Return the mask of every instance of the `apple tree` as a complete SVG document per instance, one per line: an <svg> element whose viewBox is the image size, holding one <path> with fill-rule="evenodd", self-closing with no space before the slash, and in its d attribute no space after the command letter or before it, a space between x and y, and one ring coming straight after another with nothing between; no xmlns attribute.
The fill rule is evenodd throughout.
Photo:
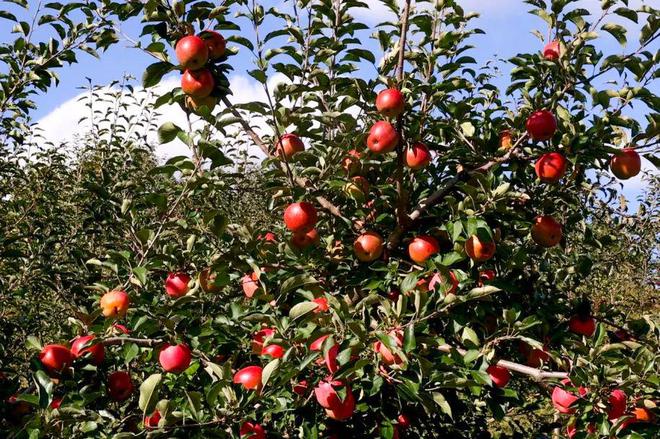
<svg viewBox="0 0 660 439"><path fill-rule="evenodd" d="M86 261L99 278L85 288L89 295L57 339L29 339L35 347L31 373L16 371L31 383L16 394L7 410L14 415L9 437L287 437L600 437L656 437L659 392L657 308L626 322L613 308L593 306L583 287L597 262L591 256L607 244L595 228L594 206L614 192L618 183L640 173L641 157L658 164L657 71L658 9L624 0L604 0L595 17L576 0L521 1L539 19L538 50L480 67L470 53L473 44L486 44L477 16L466 11L457 0L382 2L394 19L371 28L354 17L355 11L370 4L356 0L298 0L276 6L255 0L98 2L98 13L118 21L142 19L144 40L135 46L156 61L143 72L143 86L154 87L169 72L180 72L181 85L156 99L154 107L175 103L188 118L186 127L168 121L157 128L160 143L185 142L190 155L174 157L150 172L159 187L144 192L127 190L106 212L120 219L129 234L126 245ZM256 147L262 153L263 184L269 193L264 219L236 225L208 201L236 169L231 151ZM235 104L229 74L238 56L255 62L248 74L263 88L265 100ZM600 42L611 38L625 47L620 54L603 53ZM497 85L504 72L508 72L507 87ZM646 117L630 117L633 106Z"/></svg>

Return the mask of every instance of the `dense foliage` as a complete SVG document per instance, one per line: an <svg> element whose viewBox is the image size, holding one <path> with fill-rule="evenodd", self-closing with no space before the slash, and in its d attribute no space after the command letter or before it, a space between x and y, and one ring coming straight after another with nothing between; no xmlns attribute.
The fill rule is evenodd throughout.
<svg viewBox="0 0 660 439"><path fill-rule="evenodd" d="M470 53L479 22L455 1L382 1L398 19L370 28L351 15L366 3L355 0L285 1L281 8L251 0L165 2L144 1L47 4L41 24L59 23L58 36L70 46L57 64L38 62L56 46L30 43L30 25L18 23L18 42L2 46L0 61L11 67L2 77L1 229L0 292L11 313L1 313L4 398L2 431L11 437L131 437L135 435L213 437L312 437L527 437L557 434L575 437L656 437L659 387L657 280L657 177L636 216L613 208L616 185L607 167L627 154L658 162L657 50L659 11L646 4L633 10L626 0L602 2L602 14L595 17L573 0L525 0L549 30L553 42L543 50L543 31L538 53L520 54L506 62L512 74L506 91L495 86L501 66L477 66ZM90 87L90 103L108 100L107 111L90 115L92 130L63 153L28 135L30 94L49 85L55 67L80 50L102 49L116 41L114 21L143 20L143 52L158 59L142 76L147 91L171 71L182 70L182 86L154 99L122 82L107 91ZM254 58L253 78L263 86L267 101L233 105L227 74L236 56ZM185 128L168 121L158 126L159 143L185 142L191 153L158 164L148 139L159 106L178 104L190 123ZM182 40L196 51L194 35L209 28L224 34L228 48L188 58ZM645 285L643 308L623 304L617 288L634 278ZM612 37L627 47L624 54L602 54L597 42ZM257 171L240 151L256 144L266 157ZM637 173L614 163L613 174L623 178ZM621 21L640 24L640 35L629 35ZM641 108L645 119L626 116L630 107ZM287 79L275 85L269 80L277 72ZM73 23L75 13L87 19L83 26Z"/></svg>

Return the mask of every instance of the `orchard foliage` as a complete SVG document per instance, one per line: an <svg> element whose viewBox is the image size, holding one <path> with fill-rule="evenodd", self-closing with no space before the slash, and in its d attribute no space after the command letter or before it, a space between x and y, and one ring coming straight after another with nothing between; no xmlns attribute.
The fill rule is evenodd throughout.
<svg viewBox="0 0 660 439"><path fill-rule="evenodd" d="M20 273L8 289L25 288L25 277L49 284L43 290L74 297L60 333L25 338L33 350L32 371L9 370L12 386L24 384L5 406L8 422L2 426L11 437L130 437L134 435L214 437L526 437L556 434L574 437L655 437L659 398L657 306L626 319L612 307L592 305L584 284L617 264L600 253L625 239L602 230L615 218L598 217L597 203L612 199L616 187L608 166L624 147L657 164L658 121L657 66L658 11L647 4L634 8L625 1L604 0L596 17L571 0L526 0L544 27L536 33L539 50L480 67L469 53L474 44L488 44L476 15L466 12L457 1L381 1L397 18L372 28L354 18L354 12L369 5L357 0L286 1L278 8L254 0L169 2L150 0L91 4L100 27L139 17L143 22L143 40L135 46L156 59L145 71L141 82L149 90L170 72L180 71L183 85L158 97L153 105L177 104L190 122L185 128L168 121L157 128L160 143L185 142L191 153L154 166L126 155L150 149L146 139L133 140L133 130L116 133L117 123L88 143L102 154L90 157L85 189L96 194L88 210L63 212L67 225L78 226L71 241L54 240L76 256L64 258L72 267L29 269L47 260L33 245L51 242L47 233L29 239L16 220L2 224L16 250L9 255L10 270ZM238 56L255 61L249 75L264 87L266 100L233 105L228 74ZM246 170L236 150L247 145L259 147L265 156L259 181L232 197ZM223 53L203 48L194 36L209 43L207 29L221 33L227 45ZM657 270L657 243L646 236L647 254L648 270ZM603 53L598 42L613 38L625 47L621 54ZM7 205L19 220L32 209L12 198ZM75 347L76 359L65 355L70 340L79 335L95 335ZM10 156L5 160L19 176L37 165L13 163ZM613 166L618 177L633 176L635 166ZM503 70L511 74L504 91L497 85ZM645 119L627 116L631 107L641 108ZM241 211L262 207L241 224ZM17 149L23 138L5 129Z"/></svg>

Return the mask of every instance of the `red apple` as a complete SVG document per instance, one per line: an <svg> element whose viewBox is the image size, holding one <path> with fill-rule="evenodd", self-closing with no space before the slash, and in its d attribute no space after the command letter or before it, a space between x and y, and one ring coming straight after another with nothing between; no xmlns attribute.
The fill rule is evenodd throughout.
<svg viewBox="0 0 660 439"><path fill-rule="evenodd" d="M79 358L88 354L91 359L92 364L99 365L104 361L105 355L104 347L102 343L91 344L90 341L94 339L95 335L84 335L76 338L73 342L71 348L71 353L75 358Z"/></svg>
<svg viewBox="0 0 660 439"><path fill-rule="evenodd" d="M49 406L51 409L55 410L60 408L62 402L62 398L54 398L51 402Z"/></svg>
<svg viewBox="0 0 660 439"><path fill-rule="evenodd" d="M248 422L244 422L241 426L239 432L241 439L266 439L266 434L264 428L260 424Z"/></svg>
<svg viewBox="0 0 660 439"><path fill-rule="evenodd" d="M541 367L542 364L546 364L551 361L551 357L548 353L545 348L543 350L536 348L529 350L527 357L527 365L531 367L537 367L535 368Z"/></svg>
<svg viewBox="0 0 660 439"><path fill-rule="evenodd" d="M513 145L513 141L512 134L510 130L504 130L500 132L499 137L499 147L506 150L510 149Z"/></svg>
<svg viewBox="0 0 660 439"><path fill-rule="evenodd" d="M281 136L276 145L276 151L279 156L284 155L287 161L291 159L294 155L299 152L304 151L305 147L301 139L297 135L292 133L288 133Z"/></svg>
<svg viewBox="0 0 660 439"><path fill-rule="evenodd" d="M610 166L612 172L618 179L625 180L638 175L641 169L641 159L638 153L632 148L625 148L611 157Z"/></svg>
<svg viewBox="0 0 660 439"><path fill-rule="evenodd" d="M316 229L312 229L306 232L298 232L294 233L290 239L291 246L300 250L304 249L311 246L319 243L320 239L318 233Z"/></svg>
<svg viewBox="0 0 660 439"><path fill-rule="evenodd" d="M531 229L531 235L534 242L543 247L549 248L559 244L563 236L562 227L552 216L540 216L535 219Z"/></svg>
<svg viewBox="0 0 660 439"><path fill-rule="evenodd" d="M123 317L126 313L130 304L130 300L128 294L122 290L116 290L105 293L100 300L100 306L102 310L102 314L106 317Z"/></svg>
<svg viewBox="0 0 660 439"><path fill-rule="evenodd" d="M421 142L417 142L407 148L405 158L407 166L413 170L417 170L426 167L431 161L431 154L427 146Z"/></svg>
<svg viewBox="0 0 660 439"><path fill-rule="evenodd" d="M319 306L314 310L314 313L325 312L329 311L329 306L327 298L323 297L319 297L314 299L311 301L315 303Z"/></svg>
<svg viewBox="0 0 660 439"><path fill-rule="evenodd" d="M116 401L124 401L130 396L134 389L134 387L130 375L124 371L117 371L109 374L107 384L109 397Z"/></svg>
<svg viewBox="0 0 660 439"><path fill-rule="evenodd" d="M165 288L167 295L173 298L178 298L183 296L187 294L190 289L189 285L188 285L191 279L189 275L182 272L178 272L174 273L170 272L167 277L165 283Z"/></svg>
<svg viewBox="0 0 660 439"><path fill-rule="evenodd" d="M376 105L378 112L387 117L394 118L398 116L403 112L405 105L405 99L402 93L398 89L390 88L381 91L377 96L376 101Z"/></svg>
<svg viewBox="0 0 660 439"><path fill-rule="evenodd" d="M115 322L112 326L113 330L120 333L125 334L125 335L130 334L131 331L124 325L116 323Z"/></svg>
<svg viewBox="0 0 660 439"><path fill-rule="evenodd" d="M209 56L208 48L204 41L199 36L190 35L179 39L175 46L175 54L180 65L185 69L195 70L199 69L207 63Z"/></svg>
<svg viewBox="0 0 660 439"><path fill-rule="evenodd" d="M412 424L412 420L411 419L407 414L403 413L397 417L397 424L401 429L405 429L409 428Z"/></svg>
<svg viewBox="0 0 660 439"><path fill-rule="evenodd" d="M577 434L577 427L575 423L574 424L568 425L567 428L567 436L571 439ZM590 422L587 427L586 432L590 434L592 434L596 433L596 428L594 424Z"/></svg>
<svg viewBox="0 0 660 439"><path fill-rule="evenodd" d="M335 342L328 350L324 357L317 360L316 363L318 365L325 363L328 369L332 374L338 370L338 364L336 358L337 358L339 346ZM311 343L309 347L311 351L322 351L323 344L330 335L323 335L318 338L313 342Z"/></svg>
<svg viewBox="0 0 660 439"><path fill-rule="evenodd" d="M257 354L261 354L264 346L264 340L269 337L273 337L277 332L275 328L264 328L254 334L251 345L253 353Z"/></svg>
<svg viewBox="0 0 660 439"><path fill-rule="evenodd" d="M276 344L270 344L272 345L265 346L262 350L260 355L263 356L269 356L273 358L274 359L283 357L285 353L285 349L281 346Z"/></svg>
<svg viewBox="0 0 660 439"><path fill-rule="evenodd" d="M428 290L435 291L437 285L441 285L448 282L447 281L442 273L434 273L428 283ZM451 286L449 290L444 293L446 294L455 294L459 286L459 282L454 272L450 270L449 273L449 282Z"/></svg>
<svg viewBox="0 0 660 439"><path fill-rule="evenodd" d="M370 262L379 258L383 251L383 239L378 233L372 232L365 232L356 239L353 246L356 257L363 262Z"/></svg>
<svg viewBox="0 0 660 439"><path fill-rule="evenodd" d="M298 232L307 232L313 228L318 220L318 215L314 206L307 202L291 203L285 210L283 218L286 226L289 230L295 233Z"/></svg>
<svg viewBox="0 0 660 439"><path fill-rule="evenodd" d="M233 383L237 384L241 384L247 389L257 389L261 386L262 372L262 368L258 366L248 366L235 373L233 379Z"/></svg>
<svg viewBox="0 0 660 439"><path fill-rule="evenodd" d="M509 370L503 367L496 365L490 365L486 371L489 375L493 383L496 387L503 388L507 385L511 377Z"/></svg>
<svg viewBox="0 0 660 439"><path fill-rule="evenodd" d="M399 365L403 363L404 359L397 354L393 353L386 345L379 341L374 342L374 351L379 354L383 363L388 366L395 365ZM394 345L400 349L403 345L403 332L400 330L394 330L389 333L390 340L394 339Z"/></svg>
<svg viewBox="0 0 660 439"><path fill-rule="evenodd" d="M143 421L145 428L149 429L158 428L158 425L161 418L161 414L158 410L154 410L154 412L149 416L145 416Z"/></svg>
<svg viewBox="0 0 660 439"><path fill-rule="evenodd" d="M202 270L199 276L199 280L202 290L208 293L217 293L220 291L220 287L216 286L215 282L217 275L214 271L213 273L210 268L206 268Z"/></svg>
<svg viewBox="0 0 660 439"><path fill-rule="evenodd" d="M167 344L160 350L159 357L159 362L164 371L178 374L186 370L190 366L191 360L191 352L188 346L185 344L171 345Z"/></svg>
<svg viewBox="0 0 660 439"><path fill-rule="evenodd" d="M560 45L559 41L555 40L545 45L543 51L543 55L545 59L553 61L557 60L560 56Z"/></svg>
<svg viewBox="0 0 660 439"><path fill-rule="evenodd" d="M360 162L362 155L360 152L352 148L343 159L341 163L344 170L347 174L352 175L358 172L360 168L361 162Z"/></svg>
<svg viewBox="0 0 660 439"><path fill-rule="evenodd" d="M293 392L300 396L303 396L307 394L308 388L308 384L307 380L302 380L297 383L293 385Z"/></svg>
<svg viewBox="0 0 660 439"><path fill-rule="evenodd" d="M496 276L496 274L494 270L488 269L486 270L481 270L479 273L479 279L478 284L481 288L486 282L490 282L494 280Z"/></svg>
<svg viewBox="0 0 660 439"><path fill-rule="evenodd" d="M203 98L210 95L215 85L215 81L211 72L207 69L203 69L199 70L186 70L182 76L181 81L181 87L183 92L188 95L197 98Z"/></svg>
<svg viewBox="0 0 660 439"><path fill-rule="evenodd" d="M185 101L187 107L195 113L199 113L202 107L206 107L211 112L218 103L218 97L212 96L199 97L187 96Z"/></svg>
<svg viewBox="0 0 660 439"><path fill-rule="evenodd" d="M329 334L327 334L319 337L312 342L309 347L309 349L313 351L320 351L324 342L329 336Z"/></svg>
<svg viewBox="0 0 660 439"><path fill-rule="evenodd" d="M614 389L610 394L608 401L609 407L607 411L609 421L610 420L614 420L619 418L625 414L627 403L627 394L620 389Z"/></svg>
<svg viewBox="0 0 660 439"><path fill-rule="evenodd" d="M247 298L252 298L259 288L258 278L255 272L245 275L241 280L243 292Z"/></svg>
<svg viewBox="0 0 660 439"><path fill-rule="evenodd" d="M393 125L385 121L378 121L371 128L367 141L367 145L370 150L376 154L387 153L393 151L399 142L399 135Z"/></svg>
<svg viewBox="0 0 660 439"><path fill-rule="evenodd" d="M552 403L556 410L563 414L571 414L575 413L575 408L571 406L587 393L587 389L580 386L578 390L580 397L563 389L562 387L556 386L553 390L551 397ZM561 382L563 386L572 386L570 379L565 379Z"/></svg>
<svg viewBox="0 0 660 439"><path fill-rule="evenodd" d="M51 372L60 372L71 364L74 358L74 357L70 350L65 346L57 344L50 344L43 347L39 355L39 360L46 369Z"/></svg>
<svg viewBox="0 0 660 439"><path fill-rule="evenodd" d="M355 400L351 388L342 381L334 380L325 380L320 382L314 391L317 402L326 410L326 414L331 418L337 420L344 420L351 417L355 408ZM337 390L344 388L346 396L342 399Z"/></svg>
<svg viewBox="0 0 660 439"><path fill-rule="evenodd" d="M259 234L257 237L257 240L262 241L266 243L275 243L277 242L276 235L272 232L267 232L263 235Z"/></svg>
<svg viewBox="0 0 660 439"><path fill-rule="evenodd" d="M218 59L224 55L226 50L226 42L223 36L219 33L215 31L211 30L204 30L198 35L204 42L208 50L208 58L212 60Z"/></svg>
<svg viewBox="0 0 660 439"><path fill-rule="evenodd" d="M440 251L440 247L438 241L433 237L426 235L421 235L414 238L408 246L408 252L411 259L416 263L421 264Z"/></svg>
<svg viewBox="0 0 660 439"><path fill-rule="evenodd" d="M539 179L544 182L551 183L556 183L565 175L567 164L567 160L562 154L555 152L543 154L538 160L535 165L535 171Z"/></svg>
<svg viewBox="0 0 660 439"><path fill-rule="evenodd" d="M526 125L527 131L531 139L535 141L543 141L551 139L557 128L557 123L555 117L550 111L544 110L533 112L527 120Z"/></svg>
<svg viewBox="0 0 660 439"><path fill-rule="evenodd" d="M596 324L595 320L591 317L584 318L576 315L569 320L569 328L571 332L589 337L593 335L596 329Z"/></svg>
<svg viewBox="0 0 660 439"><path fill-rule="evenodd" d="M465 249L466 253L473 261L478 262L482 262L491 259L494 255L496 251L496 246L494 241L489 242L481 241L477 235L471 235L465 242Z"/></svg>

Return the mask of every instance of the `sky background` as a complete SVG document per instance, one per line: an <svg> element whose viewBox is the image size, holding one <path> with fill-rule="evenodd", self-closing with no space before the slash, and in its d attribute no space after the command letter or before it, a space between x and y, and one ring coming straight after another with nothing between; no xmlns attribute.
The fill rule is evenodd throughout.
<svg viewBox="0 0 660 439"><path fill-rule="evenodd" d="M86 84L86 78L90 78L94 84L107 84L127 74L137 77L136 86L144 69L155 60L139 50L133 49L127 41L122 41L111 48L98 59L84 54L78 55L79 63L64 67L58 71L61 80L59 85L35 97L37 108L32 114L33 120L37 121L43 132L44 137L56 143L70 139L85 128L77 123L86 110L79 98L82 92L80 88ZM485 31L485 35L475 35L471 41L475 48L468 54L477 60L477 66L483 65L486 61L498 58L506 58L522 53L539 51L543 44L531 32L537 28L543 35L547 34L547 23L527 12L532 8L521 0L461 0L460 4L467 10L480 13L480 17L472 22L472 26L477 26ZM235 102L244 102L265 98L262 88L245 72L254 68L251 53L239 46L239 55L231 58L234 68L230 80ZM393 19L389 10L376 0L363 0L370 5L370 9L353 9L352 14L359 20L373 26L383 21ZM634 201L641 192L643 185L642 178L638 177L625 182L623 193L632 203L631 208L636 207ZM620 46L613 37L606 35L599 48L608 54L629 53L632 49ZM157 154L163 158L186 153L182 145L170 144L157 148ZM141 25L136 19L122 25L122 33L136 40L141 31ZM163 118L183 124L183 114L178 108L162 108ZM575 4L595 14L600 15L600 0L581 0ZM628 41L633 49L639 33L639 27L628 21L618 20L629 29ZM155 92L166 91L178 85L178 74L174 73L167 77ZM8 21L0 20L0 38L4 41L14 40ZM374 40L366 42L365 48L374 51L377 60L383 56ZM641 121L646 108L638 108L627 113ZM512 66L506 66L498 86L504 88L508 81L508 69ZM281 9L289 9L288 2L264 1L264 5L276 5ZM648 4L650 0L630 0L631 7ZM650 163L644 162L644 169L654 169ZM30 0L30 6L33 11L38 2ZM282 79L274 76L270 82L276 82ZM44 34L37 33L35 38L44 38ZM16 8L15 13L28 18ZM658 50L658 44L649 50ZM259 154L255 148L251 153ZM368 76L374 71L367 71Z"/></svg>

